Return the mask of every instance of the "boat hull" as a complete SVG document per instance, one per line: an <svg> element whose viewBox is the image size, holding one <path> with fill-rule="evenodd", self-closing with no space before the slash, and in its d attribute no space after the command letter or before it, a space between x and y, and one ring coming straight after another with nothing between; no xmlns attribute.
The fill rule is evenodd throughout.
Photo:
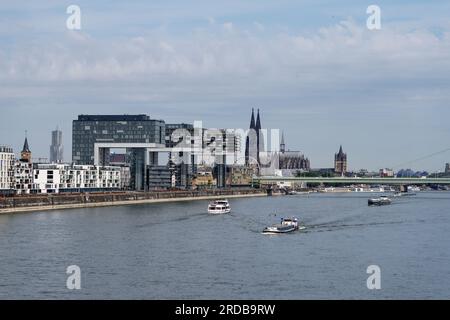
<svg viewBox="0 0 450 320"><path fill-rule="evenodd" d="M368 205L371 206L379 206L388 205L392 204L392 201L390 200L369 199L368 201Z"/></svg>
<svg viewBox="0 0 450 320"><path fill-rule="evenodd" d="M270 227L265 229L264 229L262 233L265 234L280 234L289 233L298 230L298 227L284 228Z"/></svg>
<svg viewBox="0 0 450 320"><path fill-rule="evenodd" d="M208 213L210 214L217 215L223 214L227 214L231 212L231 210L229 207L228 209L220 210L208 209Z"/></svg>

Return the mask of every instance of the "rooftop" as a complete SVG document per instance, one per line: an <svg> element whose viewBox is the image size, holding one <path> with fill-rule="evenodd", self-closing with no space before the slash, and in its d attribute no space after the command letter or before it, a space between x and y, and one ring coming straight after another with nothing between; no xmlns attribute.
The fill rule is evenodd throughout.
<svg viewBox="0 0 450 320"><path fill-rule="evenodd" d="M137 115L79 115L78 117L78 121L146 121L151 120L149 116L144 114L141 114Z"/></svg>
<svg viewBox="0 0 450 320"><path fill-rule="evenodd" d="M13 153L13 149L12 148L8 146L4 146L0 145L0 152L7 153Z"/></svg>

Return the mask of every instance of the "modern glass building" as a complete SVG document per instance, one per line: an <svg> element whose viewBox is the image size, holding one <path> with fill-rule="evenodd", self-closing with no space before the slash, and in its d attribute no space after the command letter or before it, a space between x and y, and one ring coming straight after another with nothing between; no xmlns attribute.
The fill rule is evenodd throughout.
<svg viewBox="0 0 450 320"><path fill-rule="evenodd" d="M154 120L146 115L79 115L77 120L73 120L72 141L72 159L75 164L94 164L94 144L106 142L117 143L148 143L165 144L165 122L162 120Z"/></svg>
<svg viewBox="0 0 450 320"><path fill-rule="evenodd" d="M150 157L147 153L146 147L153 143L155 147L161 146L165 146L165 122L162 120L155 120L146 115L141 114L139 115L79 115L77 120L73 120L72 143L72 159L74 164L91 165L109 165L109 161L110 149L116 146L122 146L119 148L125 148L128 156L131 174L131 187L136 190L144 190L146 185L145 176L146 165L152 164L157 162L157 154L153 153Z"/></svg>
<svg viewBox="0 0 450 320"><path fill-rule="evenodd" d="M59 129L55 129L57 130L52 131L52 142L50 148L50 163L62 163L63 161L63 150L62 137L62 133Z"/></svg>
<svg viewBox="0 0 450 320"><path fill-rule="evenodd" d="M169 166L171 173L175 178L175 186L181 188L189 188L194 174L196 174L197 162L196 155L192 152L189 160L183 152L176 152L176 155L171 152L169 154ZM195 143L194 131L194 127L192 124L180 123L178 124L166 124L166 147L170 148L177 147L181 147L180 143L184 140L184 146L189 146L193 148ZM174 163L174 157L178 158L177 164ZM179 134L172 136L177 129Z"/></svg>

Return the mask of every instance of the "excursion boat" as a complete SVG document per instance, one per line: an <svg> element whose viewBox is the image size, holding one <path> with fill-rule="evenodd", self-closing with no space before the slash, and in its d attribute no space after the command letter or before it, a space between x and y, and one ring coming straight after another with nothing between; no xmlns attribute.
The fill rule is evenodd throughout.
<svg viewBox="0 0 450 320"><path fill-rule="evenodd" d="M381 196L378 198L373 198L368 200L368 204L369 206L373 206L390 205L392 202L392 200L386 196Z"/></svg>
<svg viewBox="0 0 450 320"><path fill-rule="evenodd" d="M264 234L277 234L293 232L294 231L299 230L299 223L297 218L293 217L294 218L282 218L280 224L276 224L272 226L268 227L266 227L263 231Z"/></svg>
<svg viewBox="0 0 450 320"><path fill-rule="evenodd" d="M229 213L232 211L231 210L228 200L216 200L214 201L209 203L208 208L208 213L213 214L224 214Z"/></svg>

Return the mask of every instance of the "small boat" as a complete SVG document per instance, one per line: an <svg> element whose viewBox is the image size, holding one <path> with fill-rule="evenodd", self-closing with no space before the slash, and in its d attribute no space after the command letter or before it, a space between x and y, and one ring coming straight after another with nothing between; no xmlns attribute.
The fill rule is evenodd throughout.
<svg viewBox="0 0 450 320"><path fill-rule="evenodd" d="M224 214L229 213L232 211L231 210L228 200L217 200L210 202L208 206L208 213L213 214Z"/></svg>
<svg viewBox="0 0 450 320"><path fill-rule="evenodd" d="M369 206L373 206L390 205L392 202L392 200L386 196L381 196L378 198L372 198L368 200L368 204Z"/></svg>
<svg viewBox="0 0 450 320"><path fill-rule="evenodd" d="M268 227L266 227L263 231L264 234L276 234L293 232L294 231L299 230L299 223L297 218L293 217L294 218L282 218L280 224L276 224L272 226Z"/></svg>

